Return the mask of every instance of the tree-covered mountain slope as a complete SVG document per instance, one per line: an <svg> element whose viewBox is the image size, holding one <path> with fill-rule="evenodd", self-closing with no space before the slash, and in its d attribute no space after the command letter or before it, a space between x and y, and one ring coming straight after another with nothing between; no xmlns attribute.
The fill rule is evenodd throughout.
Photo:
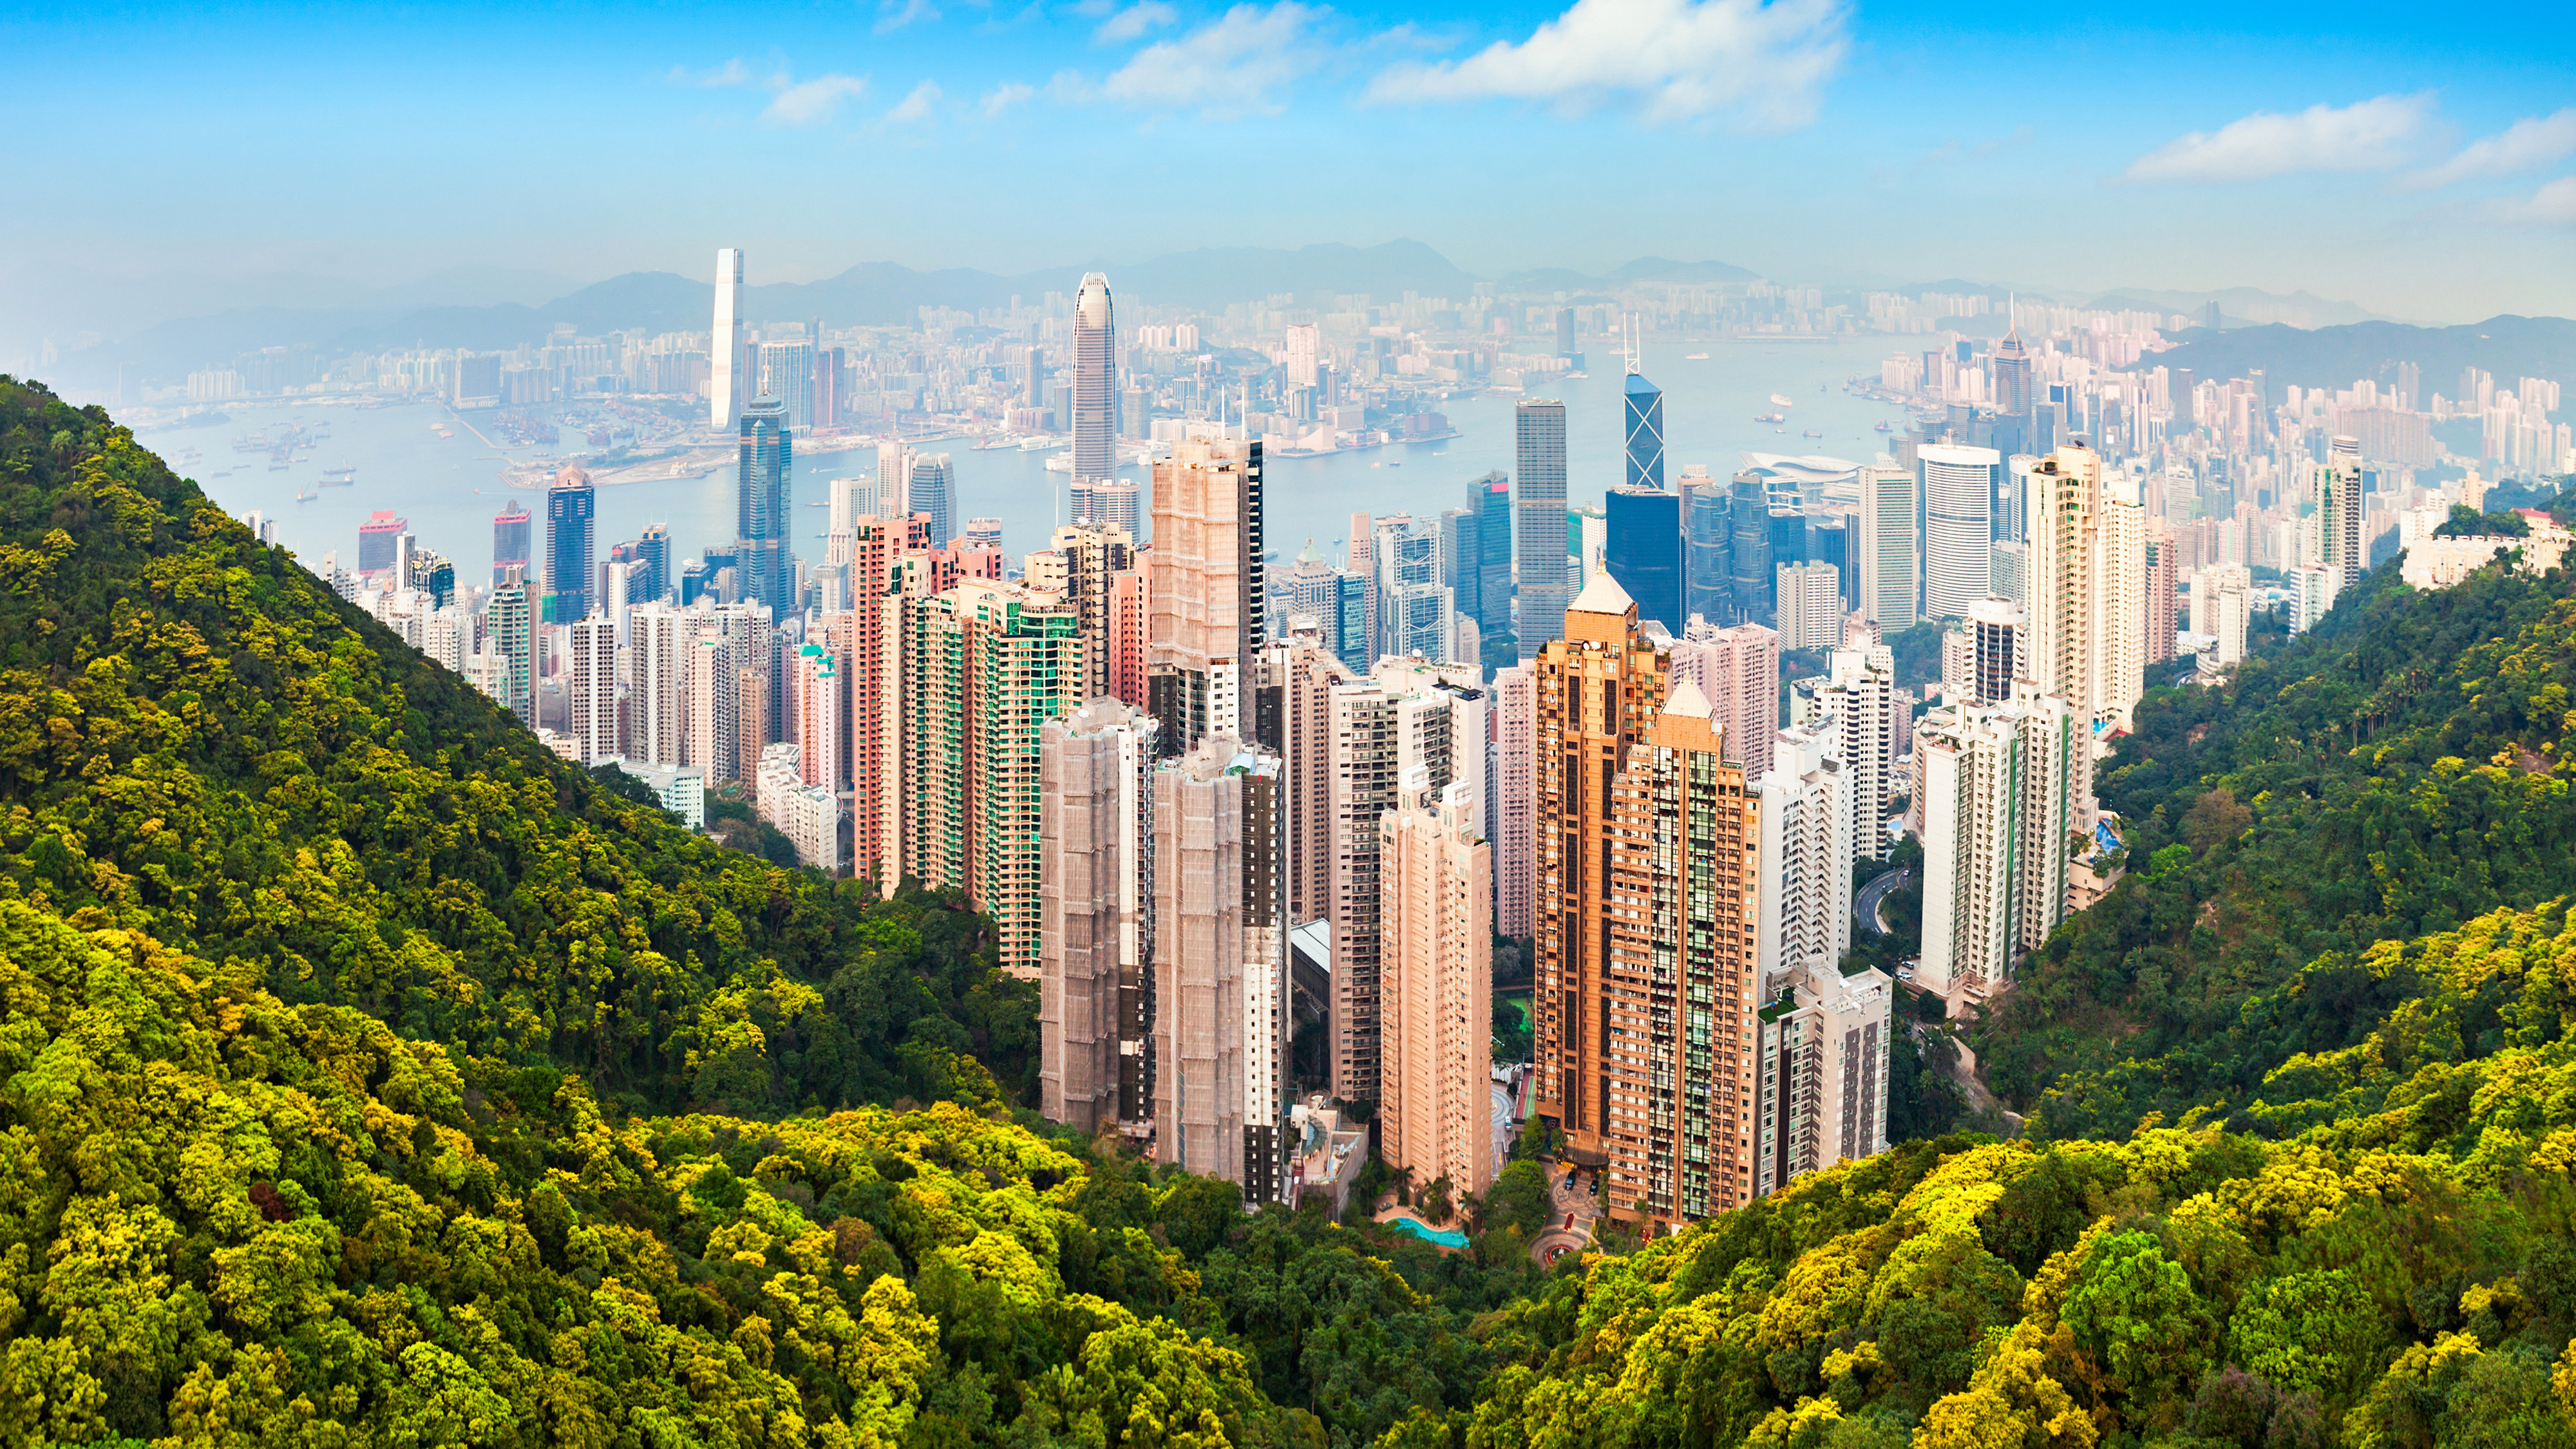
<svg viewBox="0 0 2576 1449"><path fill-rule="evenodd" d="M2294 1055L2352 1046L2411 989L2408 967L2374 971L2362 958L2375 944L2442 932L2498 907L2526 907L2576 889L2576 587L2563 571L2536 578L2489 569L2446 591L2408 589L2387 564L2309 633L2244 666L2224 689L2154 690L2101 773L2101 797L2123 820L2129 874L2106 899L2062 926L1972 1033L1991 1085L2048 1136L2117 1137L2152 1113L2229 1119L2260 1096L2267 1074Z"/></svg>
<svg viewBox="0 0 2576 1449"><path fill-rule="evenodd" d="M0 378L0 893L86 927L126 926L255 978L286 1002L351 1004L408 1036L583 1073L601 1096L641 1110L702 1103L749 1112L954 1095L969 1051L1019 1090L1035 1073L1035 992L995 971L983 921L949 902L919 896L880 906L862 891L716 847L558 760L486 699L339 598L283 551L265 547L96 409L74 410L40 389Z"/></svg>
<svg viewBox="0 0 2576 1449"><path fill-rule="evenodd" d="M2371 951L2365 968L2413 982L2419 990L2338 1052L2296 1058L2266 1084L2261 1133L2159 1125L2120 1141L1996 1142L1965 1137L1913 1144L1799 1181L1784 1192L1623 1258L1593 1259L1581 1281L1507 1313L1494 1341L1527 1346L1469 1413L1416 1416L1393 1442L1492 1449L1605 1449L1738 1444L1760 1449L2324 1449L2477 1449L2576 1443L2576 1239L2576 1040L2576 932L2559 901Z"/></svg>

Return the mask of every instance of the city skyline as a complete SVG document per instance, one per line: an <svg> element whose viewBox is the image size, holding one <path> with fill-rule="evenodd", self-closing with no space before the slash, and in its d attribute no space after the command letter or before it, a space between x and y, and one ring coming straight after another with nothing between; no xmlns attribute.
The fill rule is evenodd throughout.
<svg viewBox="0 0 2576 1449"><path fill-rule="evenodd" d="M2576 114L2563 105L2569 74L2509 26L2340 34L2348 17L2319 8L2159 13L2116 29L2034 10L1967 23L1909 4L1621 0L1467 13L1275 6L980 9L889 0L840 12L764 17L763 45L711 43L725 28L644 15L605 28L582 9L385 18L315 32L282 10L228 11L219 27L138 10L121 19L35 6L0 24L6 78L0 112L55 151L0 228L0 316L0 354L243 305L335 305L430 279L420 303L542 302L548 286L666 268L702 277L711 218L667 195L719 169L740 186L793 186L799 201L735 236L772 280L828 277L861 260L1000 271L1121 261L1246 241L1231 217L1131 205L1132 185L1068 190L1057 178L1103 154L1124 155L1123 182L1174 189L1254 153L1331 154L1345 183L1266 210L1263 245L1419 239L1485 278L1546 265L1599 273L1643 254L1719 260L1777 277L1843 285L1902 285L1959 277L2080 292L2127 288L2304 290L2397 318L2445 322L2576 310ZM1952 89L1961 71L2098 76L2103 101L2032 123L2008 107L1959 109ZM227 57L269 52L289 32L314 73L256 99L237 93ZM243 183L242 158L293 134L305 180L293 188ZM1506 226L1491 178L1503 167L1555 199ZM1942 216L1891 245L1882 229L1830 224L1859 210ZM2012 220L2044 188L2060 226L2031 229ZM448 119L433 127L389 123L435 96ZM2339 217L2330 242L2285 218L2323 210ZM1742 229L1734 217L1813 217L1815 225ZM2278 47L2296 40L2304 64L2283 77ZM1013 225L1042 203L1049 226Z"/></svg>

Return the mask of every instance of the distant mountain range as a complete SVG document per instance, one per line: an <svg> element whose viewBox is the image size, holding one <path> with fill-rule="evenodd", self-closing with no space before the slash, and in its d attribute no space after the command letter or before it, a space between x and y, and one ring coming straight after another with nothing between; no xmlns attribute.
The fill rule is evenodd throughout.
<svg viewBox="0 0 2576 1449"><path fill-rule="evenodd" d="M1482 281L1424 243L1399 240L1368 248L1326 243L1297 249L1206 248L1129 264L1092 260L1010 276L969 269L919 271L892 263L867 262L820 281L747 285L743 304L749 322L820 320L828 325L893 325L911 321L925 305L980 309L1075 290L1085 271L1106 271L1121 302L1213 308L1255 297L1288 294L1310 308L1322 294L1362 293L1389 300L1407 293L1465 301ZM269 346L316 345L329 352L416 347L494 350L537 341L565 323L587 336L635 327L651 332L704 328L712 308L712 283L666 272L635 272L562 293L537 306L523 301L532 274L513 274L519 297L508 297L501 278L476 276L476 291L505 293L486 305L427 305L427 284L325 307L239 309L144 327L121 340L76 352L59 371L70 387L110 387L122 365L129 381L163 380ZM1639 280L1716 283L1754 279L1760 274L1728 263L1643 257L1601 276L1559 269L1503 277L1498 289L1516 295L1608 295Z"/></svg>
<svg viewBox="0 0 2576 1449"><path fill-rule="evenodd" d="M2283 386L2347 388L2360 377L2393 383L2397 363L2411 362L2420 369L2423 394L2457 395L2460 371L2469 365L2484 368L2505 384L2525 375L2576 385L2576 319L2501 315L2478 323L2447 327L2420 327L2397 322L2373 321L2307 330L2280 324L2213 332L2199 327L2168 335L2182 345L2154 355L2154 364L2191 370L2199 377L2234 378L2260 367L2276 396Z"/></svg>
<svg viewBox="0 0 2576 1449"><path fill-rule="evenodd" d="M2390 319L2349 302L2318 297L2303 290L2283 295L2246 287L2203 292L2126 288L2097 296L2081 305L2094 310L2134 309L2197 314L2211 301L2217 301L2223 323L2248 325L2285 324L2297 328L2314 329Z"/></svg>

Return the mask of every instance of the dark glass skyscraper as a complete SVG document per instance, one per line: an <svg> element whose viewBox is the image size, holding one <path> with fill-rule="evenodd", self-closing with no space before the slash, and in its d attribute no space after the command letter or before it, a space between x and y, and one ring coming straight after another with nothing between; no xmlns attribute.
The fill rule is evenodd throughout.
<svg viewBox="0 0 2576 1449"><path fill-rule="evenodd" d="M546 562L544 622L569 623L588 618L596 603L595 493L589 475L576 465L567 465L558 475L547 495Z"/></svg>
<svg viewBox="0 0 2576 1449"><path fill-rule="evenodd" d="M1731 541L1730 496L1726 485L1713 479L1684 478L1681 485L1684 536L1685 614L1697 615L1716 625L1734 623L1730 569Z"/></svg>
<svg viewBox="0 0 2576 1449"><path fill-rule="evenodd" d="M1673 637L1679 638L1688 620L1683 613L1683 544L1679 496L1657 488L1621 486L1608 490L1605 497L1606 529L1604 567L1636 604L1639 623L1660 622Z"/></svg>
<svg viewBox="0 0 2576 1449"><path fill-rule="evenodd" d="M792 450L787 405L777 399L764 399L743 407L739 430L738 477L738 538L736 553L740 600L766 603L781 618L793 607L794 566L788 539Z"/></svg>
<svg viewBox="0 0 2576 1449"><path fill-rule="evenodd" d="M655 524L647 527L638 542L638 553L647 566L641 601L657 601L663 598L675 582L671 560L671 537L667 525Z"/></svg>
<svg viewBox="0 0 2576 1449"><path fill-rule="evenodd" d="M1521 401L1516 408L1515 535L1518 559L1518 659L1529 663L1546 643L1561 636L1570 593L1566 545L1566 409L1560 400Z"/></svg>
<svg viewBox="0 0 2576 1449"><path fill-rule="evenodd" d="M1737 621L1768 624L1773 617L1774 582L1770 543L1770 516L1766 485L1770 475L1767 470L1753 469L1735 474L1730 510L1732 529L1730 566Z"/></svg>
<svg viewBox="0 0 2576 1449"><path fill-rule="evenodd" d="M1640 374L1632 371L1625 376L1624 391L1625 445L1625 483L1630 488L1664 489L1665 461L1663 402L1660 390ZM1655 616L1642 610L1645 600L1631 589L1631 595L1641 604L1641 619Z"/></svg>
<svg viewBox="0 0 2576 1449"><path fill-rule="evenodd" d="M1462 539L1474 538L1473 567L1463 558L1458 573L1459 609L1477 623L1483 657L1479 662L1490 671L1518 663L1517 647L1513 640L1512 595L1513 520L1510 481L1506 475L1495 470L1468 485L1468 526L1462 528ZM1471 609L1468 575L1475 574Z"/></svg>

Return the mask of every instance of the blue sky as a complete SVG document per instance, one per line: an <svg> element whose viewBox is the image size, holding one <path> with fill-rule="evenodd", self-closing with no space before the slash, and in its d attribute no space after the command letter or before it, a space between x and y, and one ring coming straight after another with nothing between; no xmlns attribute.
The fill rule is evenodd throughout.
<svg viewBox="0 0 2576 1449"><path fill-rule="evenodd" d="M1969 278L2044 287L2303 288L2413 320L2576 312L2576 32L2557 7L2145 4L2105 21L2085 7L1754 0L1623 0L1366 8L1290 0L1226 7L1181 0L847 0L758 6L81 7L21 2L0 18L0 120L18 143L0 228L0 321L95 292L257 301L295 282L384 285L467 264L536 269L584 282L635 268L701 271L715 245L746 246L759 281L814 278L866 259L1001 270L1217 246L1419 238L1481 275L1546 264L1603 269L1640 254L1717 259L1828 283Z"/></svg>

